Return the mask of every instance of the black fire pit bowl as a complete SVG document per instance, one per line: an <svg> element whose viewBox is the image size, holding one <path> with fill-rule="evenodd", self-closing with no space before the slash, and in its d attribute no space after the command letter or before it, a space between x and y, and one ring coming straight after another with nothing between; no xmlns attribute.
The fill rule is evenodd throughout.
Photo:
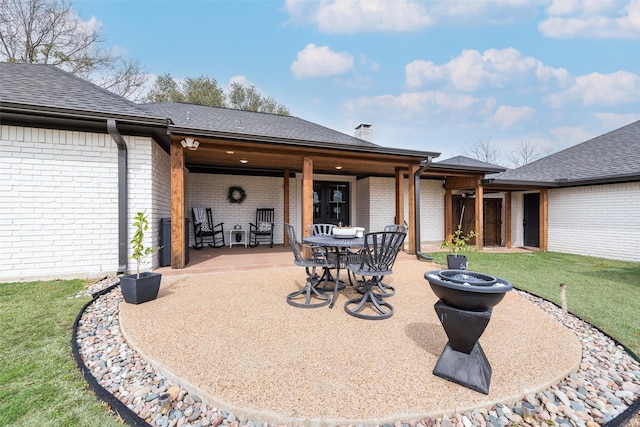
<svg viewBox="0 0 640 427"><path fill-rule="evenodd" d="M512 290L512 285L508 281L481 273L465 270L433 270L425 273L424 277L429 283L431 288L435 294L437 296L446 303L457 308L470 311L484 311L497 305L503 298L506 292Z"/></svg>

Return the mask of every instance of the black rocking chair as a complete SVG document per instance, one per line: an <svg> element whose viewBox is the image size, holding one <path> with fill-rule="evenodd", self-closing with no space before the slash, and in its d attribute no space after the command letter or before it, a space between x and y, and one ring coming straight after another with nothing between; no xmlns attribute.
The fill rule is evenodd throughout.
<svg viewBox="0 0 640 427"><path fill-rule="evenodd" d="M406 234L401 232L378 232L365 234L365 244L361 252L360 262L347 265L348 269L358 278L356 287L362 294L361 298L350 299L345 303L344 308L347 313L358 318L373 320L384 319L391 317L394 311L393 306L384 300L395 293L395 289L387 285L382 285L382 280L393 273L392 267L405 239ZM373 314L367 314L363 311L369 305Z"/></svg>
<svg viewBox="0 0 640 427"><path fill-rule="evenodd" d="M331 302L329 295L325 295L319 288L318 285L323 279L326 287L328 279L327 269L336 267L332 262L336 257L329 257L325 248L308 245L304 245L297 240L293 227L289 224L284 223L286 230L289 242L294 254L294 261L297 266L305 267L307 275L305 286L301 289L291 293L286 296L287 303L292 306L304 308L312 308L325 306ZM308 248L313 257L307 259L303 254L303 248ZM324 270L324 274L320 274L315 270L321 268Z"/></svg>
<svg viewBox="0 0 640 427"><path fill-rule="evenodd" d="M256 216L255 223L250 223L249 238L249 246L254 247L258 246L261 241L269 242L271 248L273 245L274 219L274 208L258 208L256 211Z"/></svg>
<svg viewBox="0 0 640 427"><path fill-rule="evenodd" d="M215 248L225 246L224 232L223 223L213 224L212 208L192 207L192 213L194 232L194 237L195 243L193 248L199 250L204 247L205 237L211 237L211 242L207 245Z"/></svg>

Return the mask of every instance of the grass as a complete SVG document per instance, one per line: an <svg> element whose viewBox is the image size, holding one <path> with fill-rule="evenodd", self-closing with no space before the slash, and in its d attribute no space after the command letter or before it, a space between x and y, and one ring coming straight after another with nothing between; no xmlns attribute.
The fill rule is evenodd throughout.
<svg viewBox="0 0 640 427"><path fill-rule="evenodd" d="M2 336L0 343L0 426L118 426L122 425L88 389L77 368L70 347L72 322L88 298L70 298L83 288L83 281L53 281L48 282L14 283L0 284L0 329ZM640 354L640 291L640 264L547 252L507 253L468 252L469 269L501 277L512 282L517 287L560 304L559 283L567 284L568 307L571 312L595 325L625 345L636 354ZM446 252L431 253L437 263L446 264Z"/></svg>
<svg viewBox="0 0 640 427"><path fill-rule="evenodd" d="M89 391L73 358L70 342L73 321L88 298L70 298L83 288L83 282L78 280L22 283L0 283L0 329L2 336L0 340L0 426L123 426Z"/></svg>
<svg viewBox="0 0 640 427"><path fill-rule="evenodd" d="M469 258L468 269L500 277L510 281L515 287L542 297L560 305L560 283L566 284L567 305L570 312L596 326L626 346L637 355L640 355L640 275L640 263L627 262L549 252L505 253L468 252L464 254ZM430 253L436 262L446 265L446 252Z"/></svg>

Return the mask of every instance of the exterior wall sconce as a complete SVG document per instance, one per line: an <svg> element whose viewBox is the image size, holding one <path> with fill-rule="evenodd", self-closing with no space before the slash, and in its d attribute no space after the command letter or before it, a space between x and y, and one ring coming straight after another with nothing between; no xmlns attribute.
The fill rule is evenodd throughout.
<svg viewBox="0 0 640 427"><path fill-rule="evenodd" d="M182 144L183 148L187 148L192 151L194 151L198 149L200 143L196 140L192 138L186 138L181 141L181 146Z"/></svg>

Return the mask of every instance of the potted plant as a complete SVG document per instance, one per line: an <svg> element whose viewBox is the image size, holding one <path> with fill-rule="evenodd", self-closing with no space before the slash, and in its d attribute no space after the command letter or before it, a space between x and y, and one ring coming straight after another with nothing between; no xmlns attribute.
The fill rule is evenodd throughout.
<svg viewBox="0 0 640 427"><path fill-rule="evenodd" d="M135 304L140 304L157 298L161 280L161 274L152 272L146 272L140 273L141 259L160 249L160 247L156 249L144 246L144 233L148 228L148 223L146 211L136 213L133 224L136 228L136 231L131 241L130 241L133 253L130 259L136 259L136 274L120 276L120 282L121 290L125 302Z"/></svg>
<svg viewBox="0 0 640 427"><path fill-rule="evenodd" d="M449 250L450 253L447 256L447 265L449 269L467 270L467 257L460 252L467 252L469 249L467 243L471 238L476 237L476 233L472 230L465 236L463 233L461 224L459 224L455 232L451 235L450 239L446 240L442 243L441 247Z"/></svg>

